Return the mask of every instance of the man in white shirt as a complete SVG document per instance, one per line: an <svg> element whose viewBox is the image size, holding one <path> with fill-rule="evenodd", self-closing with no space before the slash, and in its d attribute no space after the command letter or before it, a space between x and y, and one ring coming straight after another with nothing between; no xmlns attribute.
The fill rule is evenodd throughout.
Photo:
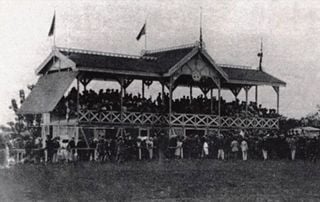
<svg viewBox="0 0 320 202"><path fill-rule="evenodd" d="M242 154L242 158L245 162L247 160L248 150L248 144L246 140L244 138L241 142L241 148Z"/></svg>

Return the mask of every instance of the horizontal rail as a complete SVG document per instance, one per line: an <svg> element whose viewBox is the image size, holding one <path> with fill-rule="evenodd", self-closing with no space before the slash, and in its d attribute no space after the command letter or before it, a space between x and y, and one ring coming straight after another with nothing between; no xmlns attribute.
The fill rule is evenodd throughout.
<svg viewBox="0 0 320 202"><path fill-rule="evenodd" d="M102 111L84 110L79 111L79 123L98 123L130 125L151 126L160 126L167 125L185 127L197 127L216 128L220 127L225 128L254 128L279 129L279 118L246 117L228 117L224 116L220 117L216 115L202 114L194 114L172 113L170 118L170 114L165 114L145 112L129 112L109 111Z"/></svg>

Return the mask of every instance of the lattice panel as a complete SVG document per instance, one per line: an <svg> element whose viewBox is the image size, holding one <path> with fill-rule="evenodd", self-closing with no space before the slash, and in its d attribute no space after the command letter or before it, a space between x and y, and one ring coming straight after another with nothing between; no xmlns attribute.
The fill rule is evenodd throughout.
<svg viewBox="0 0 320 202"><path fill-rule="evenodd" d="M221 117L213 115L195 114L171 114L171 123L170 123L168 114L145 113L133 112L123 112L121 117L121 112L107 111L98 111L83 110L79 112L79 122L93 122L116 124L128 124L146 126L167 126L170 124L171 126L188 127L192 127L199 128L197 127L215 128L219 128L219 123L221 120L221 127L226 128L259 128L278 129L278 125L279 121L277 118L269 118L249 117L245 118L241 117Z"/></svg>

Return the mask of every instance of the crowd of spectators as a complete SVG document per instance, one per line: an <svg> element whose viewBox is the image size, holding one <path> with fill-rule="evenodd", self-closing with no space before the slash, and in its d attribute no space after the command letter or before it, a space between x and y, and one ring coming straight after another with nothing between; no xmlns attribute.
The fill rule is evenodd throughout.
<svg viewBox="0 0 320 202"><path fill-rule="evenodd" d="M220 133L205 135L195 133L191 133L185 136L170 136L164 133L154 134L151 136L134 136L127 133L123 136L112 136L107 134L94 138L85 139L81 138L77 141L73 138L63 141L58 137L48 137L44 147L43 147L41 138L29 139L25 142L25 162L50 162L54 163L64 161L88 161L111 162L120 162L133 160L174 159L209 159L232 160L239 159L246 160L250 159L261 160L275 159L308 160L315 162L320 156L320 139L317 137L310 138L306 136L295 134L279 135L277 132L249 130L245 131L228 130Z"/></svg>
<svg viewBox="0 0 320 202"><path fill-rule="evenodd" d="M110 111L121 111L121 106L120 91L116 89L99 90L98 93L91 89L92 90L86 90L79 94L79 103L80 109L84 109L99 111L107 110ZM134 95L131 93L125 93L123 100L123 111L140 112L154 112L163 113L168 112L169 106L169 95L167 92L163 96L160 92L154 100L152 97L146 98L140 94ZM184 96L181 98L174 99L172 102L172 111L178 113L209 114L218 114L218 101L215 96L212 100L204 95L200 95L192 98L188 96ZM221 116L256 116L260 117L273 118L278 116L275 109L271 109L263 108L260 104L259 106L254 102L249 102L247 107L244 101L241 102L237 99L231 102L228 102L221 97ZM56 110L59 114L66 114L70 117L75 115L77 110L77 90L73 87L70 92L59 104Z"/></svg>

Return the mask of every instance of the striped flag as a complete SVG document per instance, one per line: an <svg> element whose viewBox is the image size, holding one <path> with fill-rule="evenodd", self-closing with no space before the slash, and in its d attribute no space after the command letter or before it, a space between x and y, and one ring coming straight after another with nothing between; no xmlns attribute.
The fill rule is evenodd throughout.
<svg viewBox="0 0 320 202"><path fill-rule="evenodd" d="M144 23L144 24L136 38L136 40L140 40L141 37L146 34L146 23Z"/></svg>
<svg viewBox="0 0 320 202"><path fill-rule="evenodd" d="M49 37L53 35L54 35L55 29L55 11L54 14L51 25L48 35Z"/></svg>

